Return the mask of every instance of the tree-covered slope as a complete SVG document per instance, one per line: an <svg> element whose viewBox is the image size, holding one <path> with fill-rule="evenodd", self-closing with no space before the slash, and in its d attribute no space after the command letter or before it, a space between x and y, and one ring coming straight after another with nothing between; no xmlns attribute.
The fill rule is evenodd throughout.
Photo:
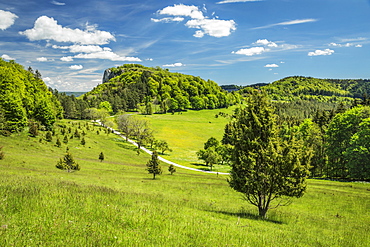
<svg viewBox="0 0 370 247"><path fill-rule="evenodd" d="M27 121L32 120L36 121L47 128L51 127L55 121L56 117L62 116L62 109L59 102L51 93L43 81L42 80L39 71L34 72L30 67L27 71L20 65L13 61L7 62L0 58L0 127L2 130L17 131L27 126Z"/></svg>
<svg viewBox="0 0 370 247"><path fill-rule="evenodd" d="M328 80L309 77L293 76L295 77L287 77L272 83L263 87L267 91L269 95L276 99L286 99L292 97L304 95L317 96L338 96L342 97L351 96L351 93L343 88L338 84L332 82Z"/></svg>
<svg viewBox="0 0 370 247"><path fill-rule="evenodd" d="M296 76L288 77L271 83L267 85L262 85L258 88L264 88L272 98L276 100L296 100L297 97L309 99L329 99L326 97L341 97L362 98L366 95L370 95L370 80L358 79L322 79L310 77ZM241 90L246 91L250 90L249 87L256 87L251 85Z"/></svg>
<svg viewBox="0 0 370 247"><path fill-rule="evenodd" d="M176 111L188 109L212 109L226 107L235 103L240 100L236 94L229 94L214 82L210 80L205 81L199 77L177 73L173 73L158 67L154 68L150 68L135 64L127 64L114 68L109 68L111 77L109 81L99 85L90 92L84 95L83 99L88 101L90 106L98 105L101 101L107 101L112 105L114 113L120 110L136 110L140 104L145 108L145 113L150 114L154 111L164 113L168 111Z"/></svg>

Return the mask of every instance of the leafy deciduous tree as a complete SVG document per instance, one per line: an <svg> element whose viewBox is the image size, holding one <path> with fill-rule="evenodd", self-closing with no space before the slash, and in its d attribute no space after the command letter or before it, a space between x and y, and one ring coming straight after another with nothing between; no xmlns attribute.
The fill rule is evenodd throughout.
<svg viewBox="0 0 370 247"><path fill-rule="evenodd" d="M171 164L172 165L169 165L168 171L169 171L172 176L174 172L175 174L176 170L175 166Z"/></svg>
<svg viewBox="0 0 370 247"><path fill-rule="evenodd" d="M165 151L173 152L172 151L172 149L170 149L168 143L164 140L160 140L158 141L157 141L155 145L157 149L158 148L161 152L163 155Z"/></svg>

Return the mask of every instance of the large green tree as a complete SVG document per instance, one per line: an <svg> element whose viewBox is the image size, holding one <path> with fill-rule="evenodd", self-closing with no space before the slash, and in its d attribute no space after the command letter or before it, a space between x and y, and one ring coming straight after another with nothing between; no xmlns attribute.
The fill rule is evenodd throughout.
<svg viewBox="0 0 370 247"><path fill-rule="evenodd" d="M370 179L370 117L362 121L359 125L359 131L352 136L349 145L344 153L344 155L348 161L347 165L350 177L356 179Z"/></svg>
<svg viewBox="0 0 370 247"><path fill-rule="evenodd" d="M355 147L356 141L351 141L353 137L360 129L360 125L362 121L370 116L370 107L366 106L360 106L347 110L346 112L337 114L330 123L327 130L326 135L326 150L328 157L329 175L332 177L346 178L349 176L348 161L353 158L349 154L345 155L348 147L351 147L352 151L357 148Z"/></svg>
<svg viewBox="0 0 370 247"><path fill-rule="evenodd" d="M237 109L233 116L233 120L227 125L223 143L232 145L232 157L230 177L228 180L230 186L235 190L242 193L245 199L250 203L258 207L260 216L265 217L268 209L276 207L285 203L289 197L300 197L304 194L306 187L305 180L309 173L309 167L310 153L301 147L303 147L302 141L298 140L293 136L285 137L280 136L275 114L270 102L265 93L253 91L248 98L246 107Z"/></svg>

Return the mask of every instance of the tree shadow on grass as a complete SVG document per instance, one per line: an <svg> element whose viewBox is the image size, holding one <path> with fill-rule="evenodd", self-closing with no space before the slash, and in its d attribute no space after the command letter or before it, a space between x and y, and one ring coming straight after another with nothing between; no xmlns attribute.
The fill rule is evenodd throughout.
<svg viewBox="0 0 370 247"><path fill-rule="evenodd" d="M122 140L114 140L116 141L116 145L121 148L123 148L129 150L136 151L137 149L137 147L133 145L132 144L127 142L124 140L120 141Z"/></svg>
<svg viewBox="0 0 370 247"><path fill-rule="evenodd" d="M196 167L196 169L197 169L205 171L211 171L209 166L206 165L201 163L192 163L190 164Z"/></svg>
<svg viewBox="0 0 370 247"><path fill-rule="evenodd" d="M247 219L264 221L277 224L284 224L284 222L278 220L266 218L262 218L262 217L256 214L251 214L253 213L243 211L241 212L231 212L220 210L207 210L205 211L222 214L230 216L234 216L240 218Z"/></svg>
<svg viewBox="0 0 370 247"><path fill-rule="evenodd" d="M161 179L157 177L154 179L153 178L153 177L148 178L150 177L146 178L142 178L143 181L141 182L148 181L157 181L161 180Z"/></svg>

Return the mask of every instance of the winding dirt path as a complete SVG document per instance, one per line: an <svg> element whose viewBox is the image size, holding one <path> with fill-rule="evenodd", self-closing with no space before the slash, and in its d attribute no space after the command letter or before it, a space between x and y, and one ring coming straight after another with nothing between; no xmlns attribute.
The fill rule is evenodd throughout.
<svg viewBox="0 0 370 247"><path fill-rule="evenodd" d="M183 166L163 158L164 157L158 156L158 159L165 163L176 166L177 167L185 169L199 172L215 174L224 175L229 175L229 173L220 172L210 171L206 171L194 168ZM110 130L115 134L126 140L126 137L122 134L119 132L111 128L104 125L98 120L95 122L97 122L104 127ZM151 151L144 147L140 147L141 149L142 150L150 155L152 155L152 151ZM138 144L134 141L130 139L127 138L128 142L129 142L138 147Z"/></svg>

